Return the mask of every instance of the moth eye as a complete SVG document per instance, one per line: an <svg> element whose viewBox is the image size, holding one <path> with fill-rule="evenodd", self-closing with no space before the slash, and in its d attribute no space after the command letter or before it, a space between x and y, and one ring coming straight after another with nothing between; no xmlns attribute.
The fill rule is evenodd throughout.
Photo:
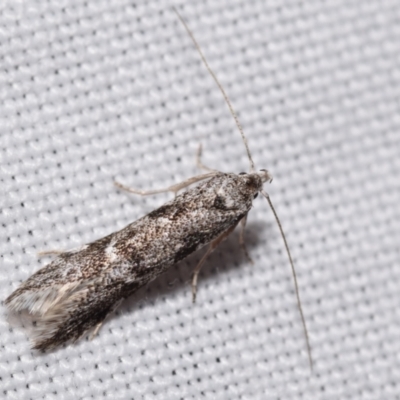
<svg viewBox="0 0 400 400"><path fill-rule="evenodd" d="M258 197L258 193L259 192L255 193L254 198L254 199Z"/></svg>
<svg viewBox="0 0 400 400"><path fill-rule="evenodd" d="M239 175L246 175L248 173L244 172L240 172Z"/></svg>

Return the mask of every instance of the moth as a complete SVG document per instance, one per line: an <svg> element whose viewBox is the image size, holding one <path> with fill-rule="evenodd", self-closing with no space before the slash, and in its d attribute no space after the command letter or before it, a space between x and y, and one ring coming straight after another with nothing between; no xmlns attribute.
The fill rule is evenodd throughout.
<svg viewBox="0 0 400 400"><path fill-rule="evenodd" d="M165 192L174 192L175 198L119 231L74 250L59 253L54 260L27 279L4 301L9 309L15 312L25 310L35 318L36 324L33 339L33 349L47 350L78 339L90 330L95 336L105 319L122 301L157 277L173 265L207 244L207 250L194 270L192 281L192 298L196 299L197 281L200 270L209 254L240 224L242 229L240 237L242 247L246 253L243 236L247 216L259 192L269 203L280 230L292 270L297 300L306 340L310 365L312 365L311 353L305 321L301 306L297 281L291 254L280 222L269 196L263 189L263 184L273 180L268 170L255 171L254 163L242 127L227 95L208 64L192 33L179 13L174 10L191 38L204 64L219 88L239 129L250 163L250 172L237 174L220 172L206 168L198 157L198 165L208 171L168 188L154 191L140 191L116 184L121 188L140 195L147 195ZM183 189L187 190L178 194Z"/></svg>

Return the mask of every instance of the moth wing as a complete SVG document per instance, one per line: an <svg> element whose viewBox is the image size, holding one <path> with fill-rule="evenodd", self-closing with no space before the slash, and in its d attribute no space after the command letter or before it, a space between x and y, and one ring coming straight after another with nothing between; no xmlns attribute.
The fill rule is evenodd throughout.
<svg viewBox="0 0 400 400"><path fill-rule="evenodd" d="M55 304L36 320L36 327L33 337L33 348L40 350L45 350L53 348L63 344L69 341L76 341L87 332L102 323L109 313L113 311L116 305L123 297L123 292L124 282L113 281L106 284L102 281L84 281L71 292Z"/></svg>
<svg viewBox="0 0 400 400"><path fill-rule="evenodd" d="M121 263L115 263L99 274L92 276L88 279L81 279L65 282L60 279L56 279L51 264L43 268L33 275L4 301L12 312L26 311L31 319L35 320L35 326L30 335L35 349L44 350L50 349L71 341L75 341L88 331L102 323L106 317L120 300L127 297L144 284L134 279L130 281L116 273L121 267ZM47 272L47 279L42 279ZM53 279L48 279L50 275Z"/></svg>

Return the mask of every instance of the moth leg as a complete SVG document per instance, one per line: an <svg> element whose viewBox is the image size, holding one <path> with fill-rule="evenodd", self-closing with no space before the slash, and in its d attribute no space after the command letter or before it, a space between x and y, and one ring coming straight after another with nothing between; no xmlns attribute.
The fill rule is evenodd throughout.
<svg viewBox="0 0 400 400"><path fill-rule="evenodd" d="M114 182L117 187L128 192L145 196L149 195L162 193L167 192L171 192L176 195L178 191L192 184L212 177L220 173L217 171L212 171L214 172L209 172L205 174L198 175L187 179L187 180L163 189L153 190L140 190L131 188L121 184L122 183Z"/></svg>
<svg viewBox="0 0 400 400"><path fill-rule="evenodd" d="M239 242L242 249L246 257L251 264L255 264L254 263L247 250L244 237L246 223L247 221L247 213L245 217L244 217L240 220L241 228L239 239Z"/></svg>
<svg viewBox="0 0 400 400"><path fill-rule="evenodd" d="M201 259L195 268L193 273L192 282L192 301L194 304L196 300L197 290L197 282L199 273L206 259L215 248L225 239L226 239L235 228L237 224L236 224L232 226L213 241L210 244L206 252Z"/></svg>
<svg viewBox="0 0 400 400"><path fill-rule="evenodd" d="M44 250L46 251L41 251L37 253L37 256L40 257L51 255L59 255L65 252L62 250Z"/></svg>
<svg viewBox="0 0 400 400"><path fill-rule="evenodd" d="M95 326L95 327L89 338L91 340L93 340L98 333L108 315L109 315L115 311L120 305L123 301L125 299L119 299L110 310L105 318Z"/></svg>
<svg viewBox="0 0 400 400"><path fill-rule="evenodd" d="M202 146L200 143L199 145L196 157L196 164L198 169L202 169L208 171L212 171L216 172L216 170L208 167L203 164L201 160L202 152Z"/></svg>

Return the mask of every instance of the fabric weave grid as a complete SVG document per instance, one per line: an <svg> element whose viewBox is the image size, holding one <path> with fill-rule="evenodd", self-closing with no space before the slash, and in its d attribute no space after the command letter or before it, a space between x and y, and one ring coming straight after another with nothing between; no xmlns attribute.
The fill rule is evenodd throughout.
<svg viewBox="0 0 400 400"><path fill-rule="evenodd" d="M201 254L195 254L125 302L107 321L94 341L85 340L43 356L31 351L25 332L9 325L4 311L0 323L0 392L8 399L303 399L397 399L400 392L399 290L400 150L400 3L394 0L352 1L232 1L176 2L239 115L257 168L268 168L275 180L266 188L276 206L294 256L315 364L314 374L310 374L289 267L280 235L265 201L257 199L248 219L247 244L255 265L249 265L239 248L237 231L209 259L200 275L197 305L191 305L190 275ZM115 231L167 201L168 195L139 198L116 190L111 182L116 179L132 187L152 189L176 183L196 173L195 152L201 142L205 164L223 171L241 172L249 169L245 150L228 109L168 2L94 1L50 1L33 3L5 1L0 7L0 176L2 191L0 198L1 241L0 292L2 301L47 260L35 257L39 250L72 248Z"/></svg>

